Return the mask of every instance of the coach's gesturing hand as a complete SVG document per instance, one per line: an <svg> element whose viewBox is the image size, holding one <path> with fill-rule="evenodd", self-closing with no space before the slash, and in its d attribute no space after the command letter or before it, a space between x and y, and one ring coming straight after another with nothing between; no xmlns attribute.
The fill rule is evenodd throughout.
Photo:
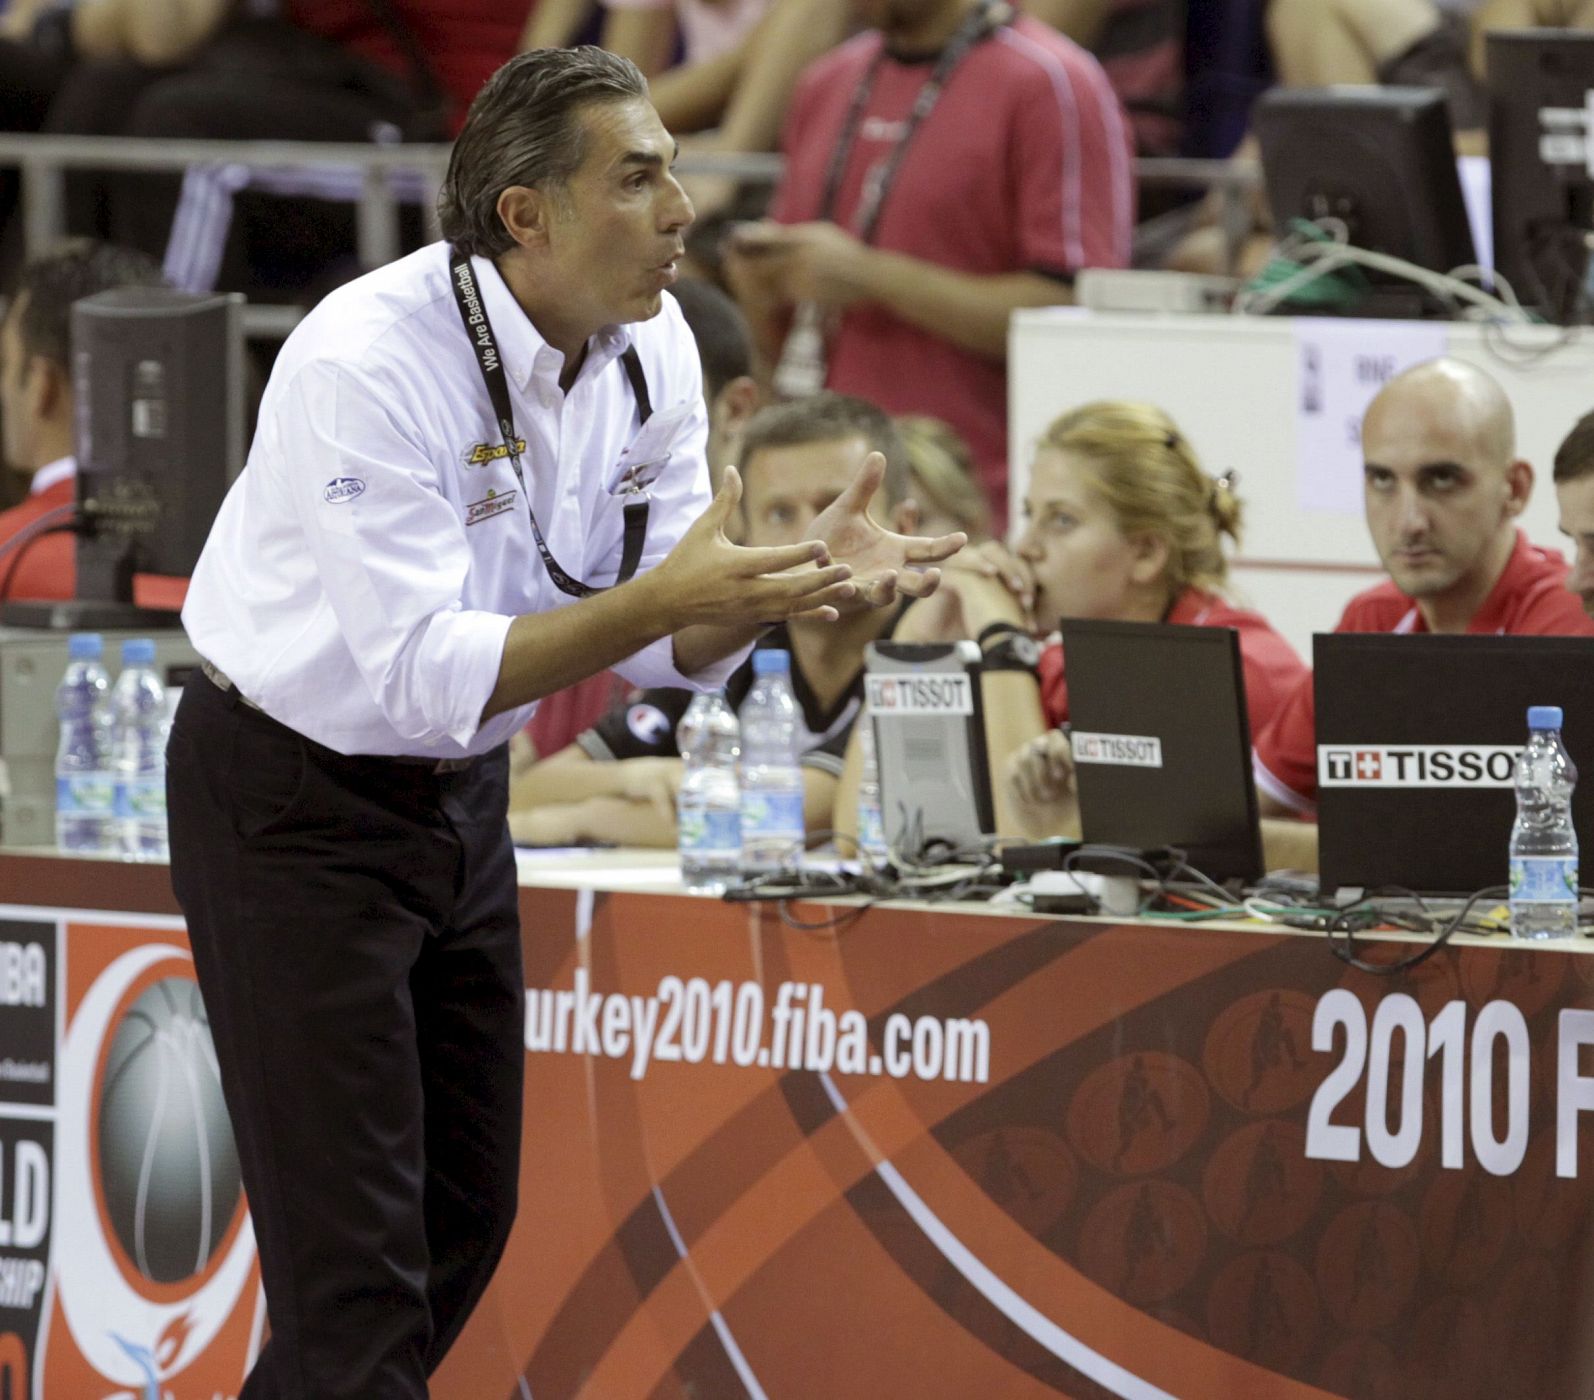
<svg viewBox="0 0 1594 1400"><path fill-rule="evenodd" d="M672 633L691 626L732 627L756 626L802 615L834 619L841 608L853 606L857 593L849 563L834 561L824 542L806 541L780 547L747 547L733 544L725 529L739 505L742 490L739 472L728 465L718 495L659 566L641 581L653 594Z"/></svg>
<svg viewBox="0 0 1594 1400"><path fill-rule="evenodd" d="M900 596L925 597L936 591L942 572L934 566L958 553L968 539L962 531L939 537L903 535L882 527L868 509L880 487L887 467L884 456L879 452L870 452L848 488L812 522L808 539L824 544L831 560L850 566L856 590L853 599L840 605L845 609L888 606Z"/></svg>

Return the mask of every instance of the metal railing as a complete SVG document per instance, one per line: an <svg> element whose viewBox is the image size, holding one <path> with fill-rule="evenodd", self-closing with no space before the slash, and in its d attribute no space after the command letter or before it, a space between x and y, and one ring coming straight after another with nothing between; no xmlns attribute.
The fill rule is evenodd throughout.
<svg viewBox="0 0 1594 1400"><path fill-rule="evenodd" d="M0 166L20 169L24 247L29 257L60 237L65 229L65 177L71 170L181 174L194 167L236 166L263 172L333 171L348 177L347 196L356 207L356 252L363 267L378 267L403 253L398 210L405 203L419 204L429 237L439 237L435 204L452 148L449 144L383 144L288 141L179 140L0 133ZM1254 164L1161 158L1136 161L1135 176L1143 186L1220 190L1223 228L1232 266L1250 221L1247 200L1261 179ZM710 175L773 186L783 170L783 158L773 154L716 154L684 150L675 169L683 175ZM252 304L245 309L245 333L280 338L302 315L301 307Z"/></svg>

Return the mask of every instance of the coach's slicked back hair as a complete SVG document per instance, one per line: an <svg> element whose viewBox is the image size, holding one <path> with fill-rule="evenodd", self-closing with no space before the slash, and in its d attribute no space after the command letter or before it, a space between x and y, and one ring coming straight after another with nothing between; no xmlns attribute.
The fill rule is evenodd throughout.
<svg viewBox="0 0 1594 1400"><path fill-rule="evenodd" d="M647 82L633 62L593 46L566 49L540 49L521 54L498 69L476 97L454 147L437 202L443 237L465 253L494 258L515 246L496 210L500 194L511 186L545 187L562 185L579 166L584 155L584 130L578 112L586 103L647 97Z"/></svg>

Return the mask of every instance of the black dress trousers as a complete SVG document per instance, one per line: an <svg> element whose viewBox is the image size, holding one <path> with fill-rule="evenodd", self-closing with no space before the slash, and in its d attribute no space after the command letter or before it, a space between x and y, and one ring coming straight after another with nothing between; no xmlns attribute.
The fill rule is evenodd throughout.
<svg viewBox="0 0 1594 1400"><path fill-rule="evenodd" d="M177 711L167 756L172 875L188 926L240 1157L261 1260L271 1334L240 1400L414 1400L454 1340L501 1256L515 1208L522 1106L523 998L515 868L506 822L507 760L501 749L449 774L391 759L343 757L286 728L196 672Z"/></svg>

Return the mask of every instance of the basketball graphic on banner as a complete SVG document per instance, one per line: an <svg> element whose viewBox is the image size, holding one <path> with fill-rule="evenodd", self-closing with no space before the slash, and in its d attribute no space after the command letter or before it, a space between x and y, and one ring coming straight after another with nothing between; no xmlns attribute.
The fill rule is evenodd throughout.
<svg viewBox="0 0 1594 1400"><path fill-rule="evenodd" d="M1203 1195L1213 1224L1237 1243L1251 1247L1276 1245L1295 1235L1308 1221L1318 1206L1324 1173L1320 1164L1305 1156L1305 1133L1299 1124L1284 1120L1271 1120L1242 1127L1215 1148L1203 1174Z"/></svg>
<svg viewBox="0 0 1594 1400"><path fill-rule="evenodd" d="M212 1039L189 954L182 946L153 940L142 930L74 925L77 989L70 992L60 1059L55 1195L57 1270L42 1393L96 1400L153 1396L174 1400L233 1395L245 1369L258 1321L258 1268L235 1148L221 1097Z"/></svg>
<svg viewBox="0 0 1594 1400"><path fill-rule="evenodd" d="M1077 1185L1078 1169L1069 1150L1059 1135L1040 1129L1015 1127L982 1134L959 1145L954 1154L962 1167L1002 1209L1033 1236L1043 1237L1067 1210Z"/></svg>
<svg viewBox="0 0 1594 1400"><path fill-rule="evenodd" d="M1133 1176L1164 1171L1185 1155L1205 1131L1210 1113L1210 1095L1203 1075L1186 1060L1170 1054L1154 1051L1124 1056L1107 1063L1086 1077L1068 1106L1067 1123L1069 1138L1079 1156L1096 1168L1119 1176Z"/></svg>
<svg viewBox="0 0 1594 1400"><path fill-rule="evenodd" d="M1320 1324L1320 1307L1310 1275L1294 1258L1283 1252L1256 1252L1234 1258L1215 1276L1208 1293L1209 1334L1213 1343L1224 1350L1275 1370L1289 1371L1299 1366L1315 1344Z"/></svg>
<svg viewBox="0 0 1594 1400"><path fill-rule="evenodd" d="M145 989L123 1015L110 1040L97 1112L99 1167L107 1215L123 1252L142 1277L157 1283L175 1283L203 1272L226 1235L242 1197L239 1163L223 1099L209 1028L196 982L171 976Z"/></svg>
<svg viewBox="0 0 1594 1400"><path fill-rule="evenodd" d="M1196 1273L1206 1252L1207 1230L1201 1206L1191 1192L1180 1186L1157 1179L1120 1186L1095 1205L1081 1228L1079 1249L1082 1272L1129 1302L1142 1306L1163 1301L1182 1290Z"/></svg>
<svg viewBox="0 0 1594 1400"><path fill-rule="evenodd" d="M1384 1200L1359 1203L1342 1211L1324 1230L1318 1247L1317 1276L1323 1299L1338 1326L1359 1331L1385 1326L1396 1320L1408 1304L1418 1275L1419 1248L1416 1230L1404 1213Z"/></svg>
<svg viewBox="0 0 1594 1400"><path fill-rule="evenodd" d="M1311 1029L1315 1003L1304 994L1284 989L1269 989L1235 1002L1214 1021L1205 1041L1203 1060L1208 1078L1221 1096L1236 1109L1259 1115L1278 1114L1306 1101L1316 1086L1318 1071L1311 1048Z"/></svg>

